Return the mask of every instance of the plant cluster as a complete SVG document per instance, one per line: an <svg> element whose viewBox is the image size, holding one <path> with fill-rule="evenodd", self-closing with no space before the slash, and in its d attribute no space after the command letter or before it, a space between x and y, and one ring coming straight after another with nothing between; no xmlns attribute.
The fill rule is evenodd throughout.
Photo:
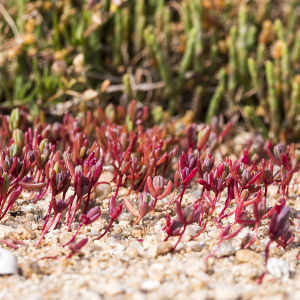
<svg viewBox="0 0 300 300"><path fill-rule="evenodd" d="M99 184L111 184L99 180L104 167L108 165L113 167L113 179L116 189L109 202L109 210L110 222L102 234L96 239L100 239L106 235L123 211L123 205L136 219L136 225L154 210L158 202L170 195L166 210L175 201L176 217L166 216L166 225L164 229L168 239L175 236L179 237L172 251L176 248L187 228L191 224L197 224L202 228L192 239L198 237L205 229L210 218L219 230L220 240L218 245L207 258L211 257L218 249L223 241L233 238L246 226L254 226L252 235L248 234L243 240L241 248L249 248L256 240L261 222L270 217L269 232L270 240L266 248L266 263L270 244L274 241L279 246L285 247L292 243L293 237L289 224L289 209L286 204L294 175L300 170L300 153L293 144L289 146L278 144L273 147L270 141L266 142L260 137L248 141L247 146L237 160L233 161L227 157L217 164L215 153L230 130L231 123L224 124L223 118L214 117L211 124L198 126L192 124L185 128L175 129L173 122L162 126L147 127L147 108L142 106L137 109L137 104L134 100L128 107L112 107L104 112L100 106L96 112L75 118L66 114L61 123L47 124L36 118L32 127L28 125L28 117L25 110L17 108L9 116L1 115L0 192L0 220L10 211L23 190L33 191L30 197L33 202L42 201L47 191L51 196L47 214L44 218L43 232L36 247L50 229L65 225L66 230L70 230L72 224L77 218L75 212L81 211L78 219L80 223L74 236L69 242L72 255L86 243L87 239L81 244L72 243L75 239L82 226L95 222L101 215L101 209L90 200L95 197L94 192ZM183 197L192 181L201 188L202 194L193 204L184 206ZM280 194L279 199L274 207L268 207L266 199L269 185L276 185ZM227 198L220 213L216 213L216 205L227 191ZM120 186L128 186L128 195L119 198L118 193ZM138 192L138 208L127 196ZM15 241L1 241L17 248ZM164 179L172 176L174 170L174 182ZM234 216L234 221L230 223L228 216ZM112 113L116 116L110 119Z"/></svg>
<svg viewBox="0 0 300 300"><path fill-rule="evenodd" d="M125 0L121 1L105 0L72 1L68 0L48 1L35 1L23 0L18 2L7 0L0 7L0 104L2 108L11 108L15 105L28 105L32 115L37 115L40 108L49 108L67 100L66 108L79 107L84 112L99 104L103 106L112 100L116 103L123 103L132 99L159 104L153 107L153 116L158 123L163 117L163 106L172 114L191 107L196 118L210 123L211 118L218 113L220 107L225 108L229 117L236 113L242 116L251 131L253 126L260 130L264 137L289 141L300 136L298 112L300 100L299 52L300 46L300 34L298 12L300 3L296 0L257 1L229 0L220 1L210 0L197 1L191 0ZM64 111L62 106L57 106L52 112Z"/></svg>

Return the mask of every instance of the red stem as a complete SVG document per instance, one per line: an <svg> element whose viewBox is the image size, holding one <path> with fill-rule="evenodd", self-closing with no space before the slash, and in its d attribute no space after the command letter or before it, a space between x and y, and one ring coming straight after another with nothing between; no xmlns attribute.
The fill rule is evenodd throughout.
<svg viewBox="0 0 300 300"><path fill-rule="evenodd" d="M43 233L41 237L35 246L36 247L38 246L41 241L44 237L45 235L49 230L53 224L56 218L57 214L55 214L50 225L49 226Z"/></svg>
<svg viewBox="0 0 300 300"><path fill-rule="evenodd" d="M101 239L104 235L105 237L105 234L108 232L112 225L114 221L113 219L112 219L109 224L104 233L99 237L93 240L93 241Z"/></svg>
<svg viewBox="0 0 300 300"><path fill-rule="evenodd" d="M181 233L179 238L177 242L171 251L172 252L175 250L181 239L186 229L186 225L185 224L182 232L183 233Z"/></svg>
<svg viewBox="0 0 300 300"><path fill-rule="evenodd" d="M76 232L72 238L68 243L63 246L64 247L68 245L75 240L76 237L83 223L84 222L80 223L76 231Z"/></svg>

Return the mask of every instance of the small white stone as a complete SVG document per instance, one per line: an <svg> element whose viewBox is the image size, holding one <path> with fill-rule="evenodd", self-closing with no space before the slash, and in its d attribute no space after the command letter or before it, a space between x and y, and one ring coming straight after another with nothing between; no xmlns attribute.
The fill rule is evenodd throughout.
<svg viewBox="0 0 300 300"><path fill-rule="evenodd" d="M186 232L189 236L195 236L197 233L198 226L194 225L189 225L188 227L187 225Z"/></svg>
<svg viewBox="0 0 300 300"><path fill-rule="evenodd" d="M231 243L227 242L223 242L218 250L216 251L215 256L218 257L229 256L234 254L235 253L235 249Z"/></svg>
<svg viewBox="0 0 300 300"><path fill-rule="evenodd" d="M5 225L1 225L0 223L0 238L3 239L7 237L9 237L9 235L17 231L16 230L16 229L13 228Z"/></svg>
<svg viewBox="0 0 300 300"><path fill-rule="evenodd" d="M141 287L143 290L150 291L159 287L160 286L160 282L155 280L147 280L141 283Z"/></svg>
<svg viewBox="0 0 300 300"><path fill-rule="evenodd" d="M186 275L190 276L194 276L195 273L199 271L206 272L207 270L207 264L205 260L200 258L196 259L194 258L190 258L184 263L183 267L185 271Z"/></svg>
<svg viewBox="0 0 300 300"><path fill-rule="evenodd" d="M147 252L147 257L150 258L156 258L158 255L158 245L154 245L150 247Z"/></svg>
<svg viewBox="0 0 300 300"><path fill-rule="evenodd" d="M124 289L123 289L122 285L118 283L119 282L115 280L111 280L105 287L105 290L108 295L113 297L114 296L115 296L122 293Z"/></svg>
<svg viewBox="0 0 300 300"><path fill-rule="evenodd" d="M143 247L146 249L150 248L153 245L157 244L161 242L161 238L159 236L155 235L148 235L144 238L143 243Z"/></svg>
<svg viewBox="0 0 300 300"><path fill-rule="evenodd" d="M160 271L164 270L165 267L163 263L156 263L150 266L150 268L154 270Z"/></svg>
<svg viewBox="0 0 300 300"><path fill-rule="evenodd" d="M31 213L35 211L36 207L36 205L32 203L27 205L26 205L24 209L24 211L27 215L27 213Z"/></svg>
<svg viewBox="0 0 300 300"><path fill-rule="evenodd" d="M11 252L2 248L0 248L0 273L1 275L8 274L17 274L18 270L17 262L15 257L11 253Z"/></svg>
<svg viewBox="0 0 300 300"><path fill-rule="evenodd" d="M223 284L225 285L218 285L215 290L215 299L222 300L236 300L240 298L241 294L241 293L237 287L231 285L227 285Z"/></svg>
<svg viewBox="0 0 300 300"><path fill-rule="evenodd" d="M60 233L59 237L59 241L61 245L65 245L66 244L70 241L74 234L72 232L68 232L64 231Z"/></svg>
<svg viewBox="0 0 300 300"><path fill-rule="evenodd" d="M288 281L289 277L289 264L285 261L281 259L275 258L274 259L273 257L268 259L267 268L268 272L273 276L278 279L282 279L281 280L283 283Z"/></svg>
<svg viewBox="0 0 300 300"><path fill-rule="evenodd" d="M106 243L108 244L112 247L116 247L120 246L120 245L117 240L113 237L110 237L106 239Z"/></svg>
<svg viewBox="0 0 300 300"><path fill-rule="evenodd" d="M101 197L105 197L109 195L110 192L111 194L112 189L110 185L108 184L101 184L97 186L95 191L96 195L96 196Z"/></svg>
<svg viewBox="0 0 300 300"><path fill-rule="evenodd" d="M191 250L195 252L199 252L204 248L206 244L204 243L199 243L195 241L191 241L186 244L186 248L190 248Z"/></svg>

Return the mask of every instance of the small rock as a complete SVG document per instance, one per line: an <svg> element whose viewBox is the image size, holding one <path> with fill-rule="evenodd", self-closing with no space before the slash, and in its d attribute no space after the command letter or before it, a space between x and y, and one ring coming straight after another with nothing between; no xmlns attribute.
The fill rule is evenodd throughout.
<svg viewBox="0 0 300 300"><path fill-rule="evenodd" d="M71 232L67 232L65 231L59 234L59 241L61 245L65 245L66 244L70 241L74 234Z"/></svg>
<svg viewBox="0 0 300 300"><path fill-rule="evenodd" d="M144 249L148 249L149 248L153 245L157 244L161 242L161 238L157 235L146 235L143 241L143 245Z"/></svg>
<svg viewBox="0 0 300 300"><path fill-rule="evenodd" d="M288 281L289 277L289 264L285 261L281 259L275 258L274 259L273 257L268 259L267 267L266 267L269 273L274 277L281 280L283 283Z"/></svg>
<svg viewBox="0 0 300 300"><path fill-rule="evenodd" d="M236 300L240 298L241 294L241 293L237 287L236 286L226 285L218 285L215 290L215 299L222 300Z"/></svg>
<svg viewBox="0 0 300 300"><path fill-rule="evenodd" d="M141 243L135 240L131 242L129 246L131 248L133 248L137 250L138 251L138 255L142 256L142 258L145 254L144 248L143 248Z"/></svg>
<svg viewBox="0 0 300 300"><path fill-rule="evenodd" d="M150 258L156 258L158 255L158 245L154 245L150 247L147 252L147 257Z"/></svg>
<svg viewBox="0 0 300 300"><path fill-rule="evenodd" d="M9 226L1 225L0 223L0 239L2 239L9 238L11 235L16 234L16 229L13 228Z"/></svg>
<svg viewBox="0 0 300 300"><path fill-rule="evenodd" d="M189 236L195 236L197 233L197 231L199 227L195 225L189 225L188 227L187 225L186 232Z"/></svg>
<svg viewBox="0 0 300 300"><path fill-rule="evenodd" d="M118 196L120 197L128 194L128 189L123 187L121 187L118 192Z"/></svg>
<svg viewBox="0 0 300 300"><path fill-rule="evenodd" d="M137 257L138 257L138 250L134 248L128 247L126 250L126 254L129 258L133 259Z"/></svg>
<svg viewBox="0 0 300 300"><path fill-rule="evenodd" d="M116 247L120 245L118 241L113 237L110 237L106 239L106 243L110 246L112 247Z"/></svg>
<svg viewBox="0 0 300 300"><path fill-rule="evenodd" d="M138 229L134 229L132 232L132 235L134 238L138 238L142 237L143 233L143 231Z"/></svg>
<svg viewBox="0 0 300 300"><path fill-rule="evenodd" d="M171 243L167 242L163 242L159 244L158 245L158 255L163 255L167 253L172 250L173 247Z"/></svg>
<svg viewBox="0 0 300 300"><path fill-rule="evenodd" d="M199 243L195 241L191 241L187 243L186 246L187 249L190 249L195 252L199 252L205 247L205 243Z"/></svg>
<svg viewBox="0 0 300 300"><path fill-rule="evenodd" d="M263 265L264 263L264 257L260 254L248 249L242 249L238 251L237 251L235 255L237 260L241 263L246 263L248 262L252 264L259 265Z"/></svg>
<svg viewBox="0 0 300 300"><path fill-rule="evenodd" d="M193 277L195 273L199 271L206 272L207 270L207 264L205 260L201 258L190 258L184 263L183 267L185 271L186 274Z"/></svg>
<svg viewBox="0 0 300 300"><path fill-rule="evenodd" d="M16 258L11 253L11 252L2 248L0 248L0 273L1 275L8 274L17 274L18 272L18 268Z"/></svg>
<svg viewBox="0 0 300 300"><path fill-rule="evenodd" d="M154 289L158 288L160 286L160 282L155 280L147 280L141 283L141 288L146 291L152 291Z"/></svg>
<svg viewBox="0 0 300 300"><path fill-rule="evenodd" d="M96 196L101 197L105 197L109 195L111 193L112 189L110 185L108 184L101 184L97 186L95 191L96 195Z"/></svg>
<svg viewBox="0 0 300 300"><path fill-rule="evenodd" d="M71 230L77 230L77 229L79 225L79 223L77 222L73 222L71 225ZM54 228L56 225L57 224L53 224Z"/></svg>
<svg viewBox="0 0 300 300"><path fill-rule="evenodd" d="M102 172L98 181L101 182L106 182L110 183L114 177L113 166L111 171L111 169L104 169Z"/></svg>
<svg viewBox="0 0 300 300"><path fill-rule="evenodd" d="M111 280L105 287L105 290L108 295L112 297L122 293L124 289L123 289L122 285L118 283L119 282L115 280Z"/></svg>
<svg viewBox="0 0 300 300"><path fill-rule="evenodd" d="M230 256L234 254L235 253L235 249L231 243L227 242L223 242L218 250L216 251L215 256L217 257Z"/></svg>
<svg viewBox="0 0 300 300"><path fill-rule="evenodd" d="M36 207L36 205L32 203L31 203L29 204L28 204L25 206L24 211L26 214L31 213L33 213L35 211Z"/></svg>
<svg viewBox="0 0 300 300"><path fill-rule="evenodd" d="M35 234L30 226L31 225L26 224L22 225L18 230L18 234L19 233L21 239L31 239L31 240L36 238L36 234Z"/></svg>
<svg viewBox="0 0 300 300"><path fill-rule="evenodd" d="M26 278L28 278L32 276L33 274L37 274L39 271L39 269L37 263L33 262L28 259L25 259L21 264L22 275Z"/></svg>

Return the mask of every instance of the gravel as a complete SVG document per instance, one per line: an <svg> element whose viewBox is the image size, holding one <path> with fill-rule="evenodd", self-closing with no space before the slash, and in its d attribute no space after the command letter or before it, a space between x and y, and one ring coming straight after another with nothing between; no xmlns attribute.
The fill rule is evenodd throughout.
<svg viewBox="0 0 300 300"><path fill-rule="evenodd" d="M13 299L35 300L76 299L102 300L109 299L167 300L172 299L222 300L279 299L289 300L300 299L300 275L297 257L300 240L299 230L291 225L295 240L286 250L274 245L270 249L270 256L266 274L261 285L257 285L258 279L265 270L264 261L264 252L268 239L268 220L264 220L260 228L257 241L247 250L240 249L242 238L253 229L247 226L232 240L224 242L214 257L204 260L219 243L218 231L210 218L204 232L193 241L189 241L191 236L201 228L195 224L191 226L174 252L170 252L177 241L177 236L165 242L166 234L162 229L165 224L165 211L154 212L137 225L132 226L134 219L125 209L105 238L93 242L92 239L100 235L108 224L109 218L106 213L108 200L115 189L114 183L111 188L99 193L100 201L97 197L93 201L100 204L104 214L94 223L88 226L82 226L75 241L88 237L89 241L80 252L69 259L65 257L71 252L67 247L63 247L72 237L78 225L73 227L71 232L66 231L63 218L60 226L47 234L38 248L33 247L42 234L43 221L39 221L45 215L50 198L46 197L34 205L28 205L26 201L18 200L14 208L22 210L26 214L5 217L0 227L0 238L22 240L26 245L13 250L2 244L0 250L0 273L9 275L1 275L0 286L0 299L8 300ZM296 184L294 189L290 188L292 196L289 200L289 206L295 210L295 222L300 208L300 185ZM183 200L186 205L190 199L198 198L199 186L193 184ZM268 201L269 205L273 204L277 196L276 192ZM120 194L126 193L127 189L121 188ZM21 198L28 199L29 195L24 193ZM162 207L169 201L168 197L164 203L159 203ZM223 220L223 225L228 224L228 220ZM132 195L132 201L138 197ZM169 211L174 211L172 206ZM222 199L226 199L223 194Z"/></svg>

